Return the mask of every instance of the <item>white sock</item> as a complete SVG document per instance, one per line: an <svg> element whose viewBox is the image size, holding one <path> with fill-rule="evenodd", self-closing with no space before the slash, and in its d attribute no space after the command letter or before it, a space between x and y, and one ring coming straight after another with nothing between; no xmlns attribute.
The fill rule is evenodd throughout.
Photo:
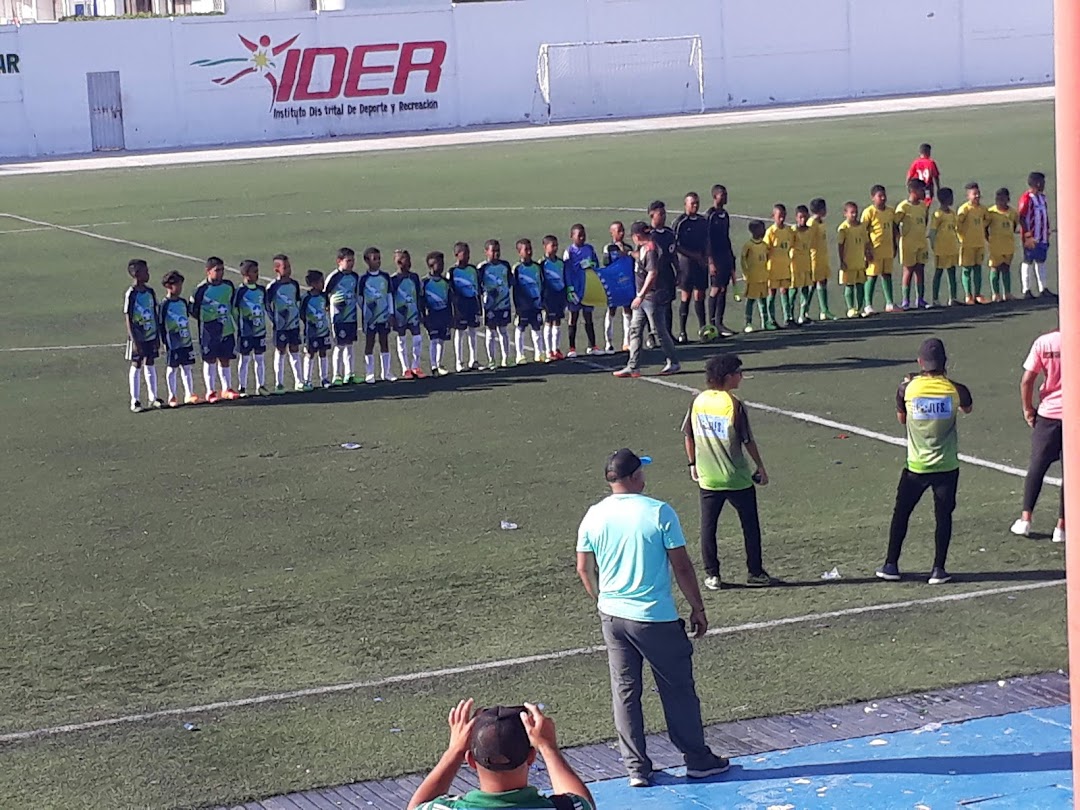
<svg viewBox="0 0 1080 810"><path fill-rule="evenodd" d="M175 399L177 394L176 390L177 378L177 368L171 367L166 367L166 381L168 394L170 399Z"/></svg>
<svg viewBox="0 0 1080 810"><path fill-rule="evenodd" d="M191 366L180 366L180 372L187 398L194 395L194 386Z"/></svg>
<svg viewBox="0 0 1080 810"><path fill-rule="evenodd" d="M348 344L343 349L343 369L345 377L354 376L355 348L353 344Z"/></svg>
<svg viewBox="0 0 1080 810"><path fill-rule="evenodd" d="M273 365L275 378L275 385L281 388L284 384L284 355L282 351L276 349L274 356L274 361Z"/></svg>
<svg viewBox="0 0 1080 810"><path fill-rule="evenodd" d="M158 399L157 386L157 378L156 367L149 365L144 365L143 369L148 393L148 401L152 401Z"/></svg>
<svg viewBox="0 0 1080 810"><path fill-rule="evenodd" d="M129 392L132 402L138 401L140 396L140 370L136 365L131 365L129 369Z"/></svg>
<svg viewBox="0 0 1080 810"><path fill-rule="evenodd" d="M509 359L509 338L508 331L506 326L500 326L498 329L500 350L501 350L502 361L504 365L508 363Z"/></svg>
<svg viewBox="0 0 1080 810"><path fill-rule="evenodd" d="M288 357L290 366L296 383L300 383L304 382L304 375L301 366L300 356L298 352L289 352Z"/></svg>
<svg viewBox="0 0 1080 810"><path fill-rule="evenodd" d="M392 376L391 369L391 354L388 352L381 352L381 369L382 379L386 381L390 380Z"/></svg>
<svg viewBox="0 0 1080 810"><path fill-rule="evenodd" d="M249 374L249 368L252 356L244 354L239 355L237 378L238 377L239 390L246 390Z"/></svg>
<svg viewBox="0 0 1080 810"><path fill-rule="evenodd" d="M534 345L534 355L536 360L541 360L546 352L546 342L544 336L540 330L536 330L532 330L532 334Z"/></svg>
<svg viewBox="0 0 1080 810"><path fill-rule="evenodd" d="M558 351L561 342L560 333L560 328L558 324L552 325L551 339L549 345L551 351Z"/></svg>
<svg viewBox="0 0 1080 810"><path fill-rule="evenodd" d="M339 346L334 346L332 350L333 371L335 377L340 376L339 371L341 369L343 361L343 347Z"/></svg>
<svg viewBox="0 0 1080 810"><path fill-rule="evenodd" d="M605 313L605 322L604 326L605 340L606 343L605 348L613 346L614 328L614 319L610 310Z"/></svg>
<svg viewBox="0 0 1080 810"><path fill-rule="evenodd" d="M444 354L444 339L437 339L433 342L435 345L435 354L437 367L442 367Z"/></svg>
<svg viewBox="0 0 1080 810"><path fill-rule="evenodd" d="M421 365L422 343L422 339L421 335L417 334L412 336L412 348L411 361L410 365L412 369L419 370Z"/></svg>
<svg viewBox="0 0 1080 810"><path fill-rule="evenodd" d="M548 351L551 351L551 347L553 342L552 339L553 325L545 323L543 327L544 342L548 348Z"/></svg>
<svg viewBox="0 0 1080 810"><path fill-rule="evenodd" d="M463 334L461 330L455 330L453 336L453 341L456 363L459 368L464 366L462 355L462 338Z"/></svg>
<svg viewBox="0 0 1080 810"><path fill-rule="evenodd" d="M227 390L232 388L231 372L231 368L227 366L220 366L220 375L222 384L222 388Z"/></svg>
<svg viewBox="0 0 1080 810"><path fill-rule="evenodd" d="M1039 292L1041 293L1046 290L1046 271L1045 264L1038 262L1034 264Z"/></svg>
<svg viewBox="0 0 1080 810"><path fill-rule="evenodd" d="M374 376L374 356L366 353L365 358L365 363L366 375L370 377Z"/></svg>
<svg viewBox="0 0 1080 810"><path fill-rule="evenodd" d="M1025 295L1030 292L1030 284L1031 264L1027 262L1023 262L1021 265L1021 293Z"/></svg>
<svg viewBox="0 0 1080 810"><path fill-rule="evenodd" d="M496 363L497 329L490 327L486 331L486 346L489 364L495 365Z"/></svg>
<svg viewBox="0 0 1080 810"><path fill-rule="evenodd" d="M429 357L431 368L433 372L439 367L439 361L437 347L438 341L431 339L429 345Z"/></svg>
<svg viewBox="0 0 1080 810"><path fill-rule="evenodd" d="M203 375L206 393L208 395L217 390L217 376L216 371L217 367L213 363L203 362Z"/></svg>
<svg viewBox="0 0 1080 810"><path fill-rule="evenodd" d="M313 366L315 365L315 358L310 355L305 355L303 362L303 380L304 384L311 384Z"/></svg>
<svg viewBox="0 0 1080 810"><path fill-rule="evenodd" d="M469 327L468 332L468 340L470 359L470 365L477 364L477 332L476 328Z"/></svg>
<svg viewBox="0 0 1080 810"><path fill-rule="evenodd" d="M256 388L265 387L265 378L266 374L265 359L265 354L256 354L254 358L255 374Z"/></svg>
<svg viewBox="0 0 1080 810"><path fill-rule="evenodd" d="M398 335L396 338L396 347L399 360L403 373L410 370L412 368L406 355L406 347L405 343L406 339L404 335Z"/></svg>
<svg viewBox="0 0 1080 810"><path fill-rule="evenodd" d="M515 339L516 358L519 363L524 357L524 352L525 348L524 343L525 330L520 328L516 330Z"/></svg>
<svg viewBox="0 0 1080 810"><path fill-rule="evenodd" d="M623 341L624 345L629 345L629 341L631 321L631 316L624 311L623 315L624 339Z"/></svg>
<svg viewBox="0 0 1080 810"><path fill-rule="evenodd" d="M319 359L319 365L321 372L321 378L324 380L330 380L329 358L325 356L321 356Z"/></svg>

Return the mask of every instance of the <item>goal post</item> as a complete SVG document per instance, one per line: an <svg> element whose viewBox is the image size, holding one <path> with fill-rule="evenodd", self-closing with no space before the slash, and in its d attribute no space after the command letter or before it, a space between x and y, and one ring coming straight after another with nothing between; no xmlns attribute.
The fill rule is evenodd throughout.
<svg viewBox="0 0 1080 810"><path fill-rule="evenodd" d="M539 90L547 109L547 122L678 113L702 112L705 108L705 87L701 36L690 36L585 42L544 44L540 45L537 62L537 78Z"/></svg>

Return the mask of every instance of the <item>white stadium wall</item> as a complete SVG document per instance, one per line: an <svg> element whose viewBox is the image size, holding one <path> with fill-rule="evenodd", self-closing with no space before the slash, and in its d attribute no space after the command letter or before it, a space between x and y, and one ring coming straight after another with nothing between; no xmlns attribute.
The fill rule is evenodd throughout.
<svg viewBox="0 0 1080 810"><path fill-rule="evenodd" d="M775 0L767 5L739 0L666 0L660 13L652 0L509 0L369 13L348 7L338 12L43 24L0 28L0 156L23 157L85 153L93 149L87 73L119 72L121 119L113 136L134 150L303 138L320 138L545 120L547 108L538 91L536 67L538 47L545 43L700 35L707 107L715 109L844 98L1051 82L1052 78L1052 0L1028 0L1019 9L1012 0L911 0L903 5L854 0ZM647 114L654 110L645 96L639 108L604 111L621 115ZM99 146L117 145L99 136Z"/></svg>

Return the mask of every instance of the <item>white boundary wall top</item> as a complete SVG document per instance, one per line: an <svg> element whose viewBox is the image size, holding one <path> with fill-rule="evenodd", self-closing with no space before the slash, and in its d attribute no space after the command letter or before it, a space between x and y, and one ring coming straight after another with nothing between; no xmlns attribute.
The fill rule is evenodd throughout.
<svg viewBox="0 0 1080 810"><path fill-rule="evenodd" d="M1052 0L1028 0L1020 10L1011 0L913 0L901 6L860 0L774 0L765 16L760 5L739 0L666 0L661 14L652 0L507 0L410 11L365 13L353 10L320 14L103 21L0 28L0 66L17 68L0 73L0 157L26 157L86 153L93 150L86 73L119 71L125 147L132 150L380 134L544 120L546 110L537 90L536 59L541 43L700 35L703 43L706 107L722 109L835 99L1052 82ZM652 110L646 97L640 109L616 111L623 115L646 115Z"/></svg>

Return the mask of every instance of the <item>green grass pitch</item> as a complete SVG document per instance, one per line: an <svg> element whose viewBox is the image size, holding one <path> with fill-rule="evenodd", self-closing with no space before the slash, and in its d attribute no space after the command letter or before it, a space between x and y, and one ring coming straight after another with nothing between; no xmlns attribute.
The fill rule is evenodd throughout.
<svg viewBox="0 0 1080 810"><path fill-rule="evenodd" d="M599 644L599 626L572 569L578 519L605 490L598 470L607 452L626 443L653 456L649 490L678 508L697 560L697 510L677 429L690 395L568 362L132 416L128 411L122 348L12 353L18 347L120 343L126 261L142 254L151 264L155 287L167 268L184 272L189 293L201 275L200 264L56 229L25 231L27 224L0 216L4 295L0 300L0 411L5 527L0 544L0 733ZM366 155L7 178L4 211L193 256L222 255L230 265L287 251L300 278L308 266L328 270L338 246L448 250L453 241L538 239L581 219L598 245L614 216L629 221L655 196L677 209L684 192L727 183L733 212L766 216L775 200L794 205L824 195L835 226L844 199L865 204L870 184L885 183L895 203L916 144L931 140L948 186L978 178L987 194L1006 184L1017 200L1030 169L1053 169L1052 106L1031 105ZM446 706L463 695L484 703L541 700L554 712L565 744L612 737L605 659L594 655L199 715L199 733L184 732L180 716L0 746L0 792L13 806L160 807L203 805L424 768L441 750ZM876 582L902 450L759 410L751 414L773 481L762 494L766 566L791 587L706 594L711 623L720 626L1055 579L1063 568L1062 548L1006 533L1019 507L1020 478L967 464L963 470L948 590ZM708 720L733 719L1062 667L1065 661L1064 589L1048 588L709 638L696 646L697 672ZM962 451L1023 468L1028 440L1017 402L1018 370L1032 338L1056 323L1055 307L1019 303L813 326L799 332L740 336L723 345L745 357L745 398L898 436L891 397L925 335L946 340L953 375L971 387L977 408L961 425ZM903 564L920 572L932 561L929 505L916 515ZM723 569L733 579L742 573L741 540L733 514L723 517L721 541ZM680 383L700 387L702 363L716 347L690 346ZM1049 530L1056 491L1048 487L1036 521ZM660 727L659 701L648 699L649 722ZM727 325L741 325L741 306L730 303ZM819 579L836 565L844 579Z"/></svg>

